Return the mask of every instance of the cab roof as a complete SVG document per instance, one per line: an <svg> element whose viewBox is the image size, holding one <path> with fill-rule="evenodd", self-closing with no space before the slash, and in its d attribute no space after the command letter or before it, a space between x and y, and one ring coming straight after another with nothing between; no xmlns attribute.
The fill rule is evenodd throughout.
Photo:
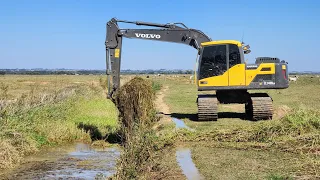
<svg viewBox="0 0 320 180"><path fill-rule="evenodd" d="M238 46L239 47L243 46L241 45L243 44L239 41L233 40L216 40L218 41L213 41L201 43L201 46L208 46L212 45L227 44L234 44Z"/></svg>

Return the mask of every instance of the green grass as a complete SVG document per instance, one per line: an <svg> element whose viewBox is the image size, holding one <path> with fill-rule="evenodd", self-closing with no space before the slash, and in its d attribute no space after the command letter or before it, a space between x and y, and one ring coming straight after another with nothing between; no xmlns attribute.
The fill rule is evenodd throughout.
<svg viewBox="0 0 320 180"><path fill-rule="evenodd" d="M162 84L156 81L152 81L152 88L154 92L160 91L161 90Z"/></svg>
<svg viewBox="0 0 320 180"><path fill-rule="evenodd" d="M201 143L192 147L192 156L196 165L202 174L208 179L235 179L239 180L268 179L284 177L303 176L315 176L316 172L316 169L310 167L310 161L307 157L297 156L293 154L285 153L274 151L271 152L262 150L258 151L254 150L241 150L226 148L219 148L207 147Z"/></svg>
<svg viewBox="0 0 320 180"><path fill-rule="evenodd" d="M99 129L99 133L104 136L109 133L114 133L119 127L117 116L118 114L114 105L111 101L100 96L93 96L95 97L87 98L83 98L77 101L77 107L75 111L71 116L70 114L71 120L77 124L81 124L98 128Z"/></svg>
<svg viewBox="0 0 320 180"><path fill-rule="evenodd" d="M276 174L269 174L271 175L267 176L267 179L270 180L293 180L293 178L292 177L288 177Z"/></svg>
<svg viewBox="0 0 320 180"><path fill-rule="evenodd" d="M219 105L219 113L224 116L215 122L196 122L197 107L196 103L197 93L197 87L189 82L187 78L160 80L158 81L170 87L164 99L170 108L171 116L182 119L190 127L197 131L193 132L182 130L177 132L176 139L186 146L190 146L194 144L193 148L193 152L196 165L206 178L211 179L216 179L213 177L222 177L217 179L257 179L284 178L291 177L292 174L302 177L310 175L311 178L319 177L320 159L315 154L319 152L320 144L320 111L319 113L320 104L318 90L320 86L319 79L313 79L309 77L301 77L297 83L292 83L288 89L282 90L267 90L274 100L274 105L276 114L273 120L269 121L260 121L256 122L247 120L240 119L241 113L244 113L244 106L238 105ZM261 172L253 167L257 161L265 167ZM290 159L281 157L291 156L289 152L294 152L291 157L295 158L293 165ZM218 170L213 170L213 164L221 162L221 168L215 166ZM265 150L261 153L256 154L256 150ZM224 161L229 161L226 165ZM293 173L296 171L300 173Z"/></svg>
<svg viewBox="0 0 320 180"><path fill-rule="evenodd" d="M100 79L104 80L106 76L90 75L81 75L77 76L73 75L5 75L0 77L0 88L2 83L9 87L7 92L8 96L7 99L14 99L20 97L21 95L30 91L33 89L35 94L42 93L52 93L60 89L68 87L81 86L100 86ZM1 93L1 87L0 89L0 95Z"/></svg>
<svg viewBox="0 0 320 180"><path fill-rule="evenodd" d="M108 134L116 132L118 127L117 120L117 111L112 102L105 98L102 87L99 83L99 76L78 77L81 79L73 79L72 77L60 76L56 77L48 76L27 76L31 80L36 81L40 85L42 81L51 83L41 84L48 86L47 88L39 87L35 85L30 86L23 85L26 81L26 76L7 76L2 80L0 95L0 126L1 130L0 135L0 142L3 146L0 155L0 169L5 169L13 167L19 164L23 157L36 152L47 146L53 146L76 141L84 141L89 142L102 139ZM20 90L15 88L20 85ZM74 82L84 82L80 84Z"/></svg>

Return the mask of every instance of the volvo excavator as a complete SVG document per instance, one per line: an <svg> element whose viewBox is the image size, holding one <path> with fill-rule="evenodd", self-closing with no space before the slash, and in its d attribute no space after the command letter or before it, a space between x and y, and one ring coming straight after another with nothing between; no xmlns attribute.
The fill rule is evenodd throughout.
<svg viewBox="0 0 320 180"><path fill-rule="evenodd" d="M184 44L192 47L197 50L197 57L195 75L195 80L199 93L196 101L198 108L198 121L216 121L218 118L218 104L245 104L245 112L248 118L252 120L263 120L272 119L273 113L273 99L266 93L249 93L248 90L279 89L284 89L289 87L288 74L288 63L276 57L258 57L253 65L245 62L244 55L251 52L250 47L242 42L234 40L213 40L207 35L200 30L189 28L183 23L168 23L164 24L134 21L119 20L113 17L106 25L106 38L105 42L106 52L106 63L108 87L108 98L113 99L114 93L120 87L120 72L122 45L122 38L130 38L168 42ZM147 26L153 28L133 29L120 29L118 23L127 23L134 24L138 26Z"/></svg>

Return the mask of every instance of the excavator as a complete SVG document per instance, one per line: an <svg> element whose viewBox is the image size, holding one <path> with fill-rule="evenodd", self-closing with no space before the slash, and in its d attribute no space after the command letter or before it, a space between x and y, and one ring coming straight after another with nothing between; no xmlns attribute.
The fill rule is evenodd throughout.
<svg viewBox="0 0 320 180"><path fill-rule="evenodd" d="M168 23L164 24L136 21L119 20L113 17L106 25L106 38L105 42L106 52L106 70L108 85L108 98L113 99L114 94L118 89L120 85L120 72L122 45L122 38L149 40L184 44L193 47L198 51L197 55L196 68L194 74L195 81L198 89L198 96L196 101L198 109L197 117L199 121L216 121L218 118L218 104L245 104L245 112L248 118L252 120L265 120L272 119L273 113L273 99L266 93L249 93L250 90L279 89L285 89L289 87L288 72L288 63L276 57L257 57L255 63L249 64L245 61L244 55L251 53L250 45L246 45L242 42L235 40L213 40L207 35L200 30L189 28L183 23ZM119 29L119 23L125 23L134 24L138 26L152 27L153 28Z"/></svg>

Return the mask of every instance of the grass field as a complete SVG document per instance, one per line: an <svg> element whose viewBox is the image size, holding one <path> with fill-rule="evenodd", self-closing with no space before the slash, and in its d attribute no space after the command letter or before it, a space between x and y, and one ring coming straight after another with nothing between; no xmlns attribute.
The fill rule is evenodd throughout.
<svg viewBox="0 0 320 180"><path fill-rule="evenodd" d="M196 86L186 77L181 77L175 79L167 78L166 81L160 80L163 85L170 87L164 99L170 110L170 116L182 119L187 125L195 130L195 132L182 131L179 135L182 144L191 147L194 161L202 174L208 179L272 179L292 177L308 178L313 179L319 178L320 160L319 156L320 142L320 115L319 111L320 103L320 96L318 96L318 90L320 86L319 78L301 77L297 83L291 83L290 88L283 90L267 90L274 100L274 106L275 110L274 119L270 121L261 121L255 122L244 119L244 105L219 105L219 119L215 122L196 122L197 104L196 106L197 91Z"/></svg>
<svg viewBox="0 0 320 180"><path fill-rule="evenodd" d="M0 125L1 129L0 136L0 168L5 169L17 166L24 156L35 153L44 147L54 146L75 141L85 141L89 142L102 139L108 134L115 132L118 128L117 113L115 106L111 101L106 99L103 92L104 84L99 82L106 82L102 77L96 76L38 76L0 76Z"/></svg>
<svg viewBox="0 0 320 180"><path fill-rule="evenodd" d="M169 75L167 76L150 76L150 80L154 81L153 90L161 92L166 87L163 105L167 105L169 110L168 115L182 120L196 131L174 130L173 122L159 126L156 133L149 137L153 144L151 149L154 159L153 164L159 164L161 169L153 171L156 173L166 173L160 175L175 179L184 179L182 173L175 160L175 146L185 146L191 149L193 161L200 172L206 179L304 179L319 179L320 160L319 156L320 146L320 97L317 92L320 87L319 78L301 77L297 83L291 83L290 88L283 90L268 90L274 101L275 112L273 120L255 122L244 119L244 105L219 105L219 119L215 122L196 122L197 107L196 103L197 93L197 87L189 79L189 75ZM113 103L105 98L106 81L104 76L52 76L15 76L0 76L0 168L5 169L13 167L19 164L25 155L34 153L45 147L58 145L75 141L94 141L107 139L106 135L113 134L119 130L119 124L117 117L117 111ZM134 75L122 77L121 85L129 81ZM145 145L141 143L137 150Z"/></svg>

